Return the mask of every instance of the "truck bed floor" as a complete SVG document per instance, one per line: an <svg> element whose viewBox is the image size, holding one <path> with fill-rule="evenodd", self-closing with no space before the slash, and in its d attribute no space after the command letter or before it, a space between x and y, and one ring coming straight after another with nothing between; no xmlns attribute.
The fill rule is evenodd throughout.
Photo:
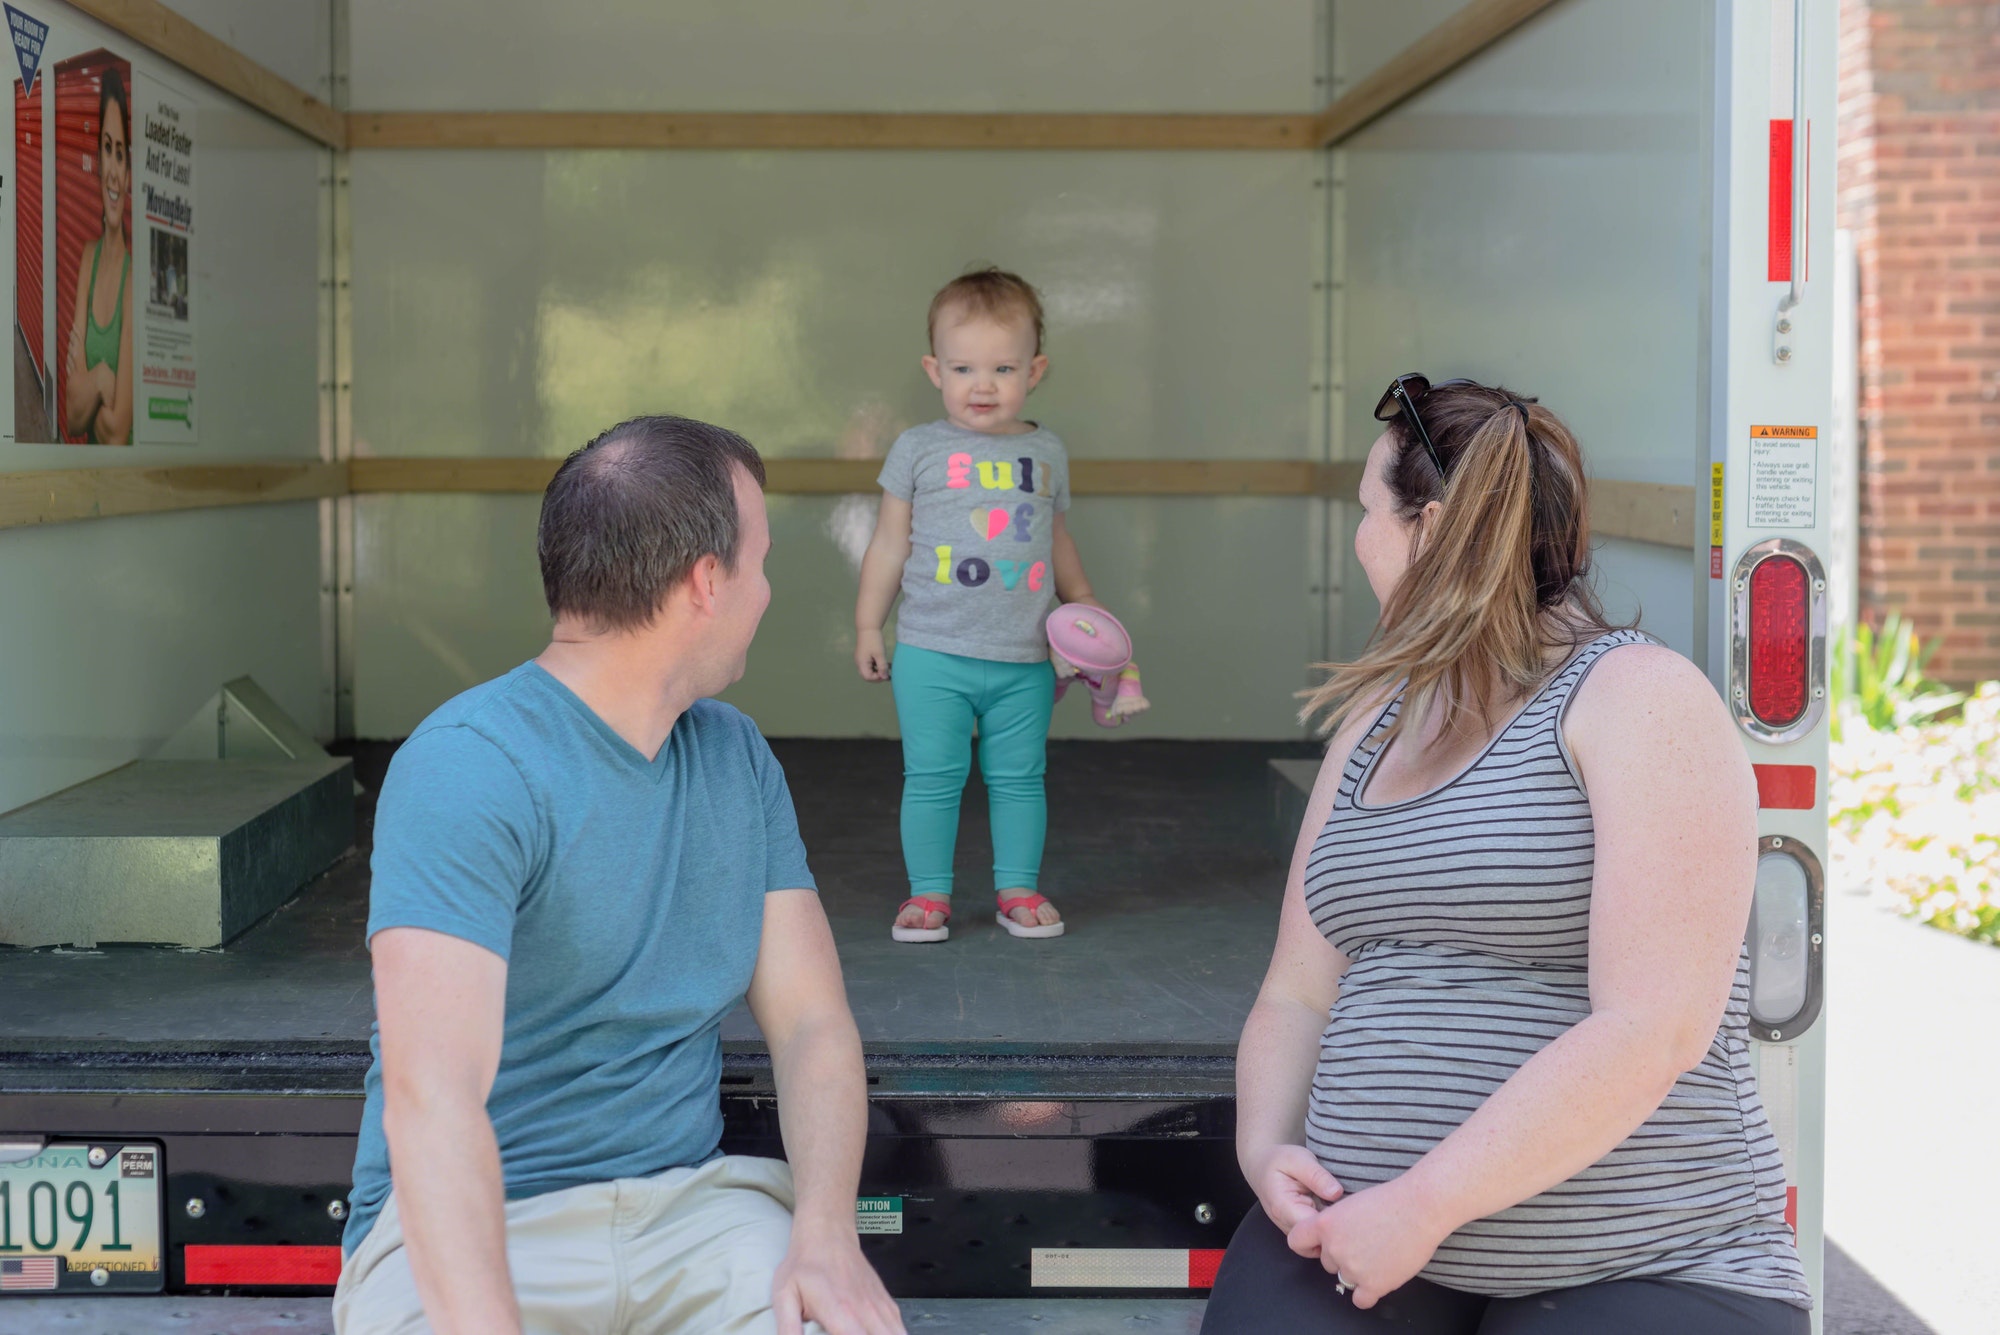
<svg viewBox="0 0 2000 1335"><path fill-rule="evenodd" d="M901 748L889 741L779 741L815 872L839 943L852 1007L871 1055L1229 1056L1272 945L1285 868L1267 849L1272 816L1266 761L1311 752L1300 745L1202 742L1052 743L1049 769L1050 833L1042 888L1064 909L1071 931L1056 941L1014 940L994 923L985 795L976 775L966 793L952 940L940 945L896 945L886 930L906 888L898 837ZM372 801L363 801L363 846L266 919L220 951L110 945L94 950L0 950L0 1055L118 1054L150 1061L177 1053L359 1054L366 1046L373 1007L364 936ZM356 770L372 795L389 760L387 744L361 744ZM761 1047L749 1015L741 1011L724 1024L724 1042L739 1052Z"/></svg>

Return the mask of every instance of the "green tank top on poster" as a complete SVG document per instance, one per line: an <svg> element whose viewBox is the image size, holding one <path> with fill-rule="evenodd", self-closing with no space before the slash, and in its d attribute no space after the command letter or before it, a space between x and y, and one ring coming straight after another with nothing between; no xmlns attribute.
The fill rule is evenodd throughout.
<svg viewBox="0 0 2000 1335"><path fill-rule="evenodd" d="M90 283L87 290L84 359L86 368L107 363L115 373L119 368L126 283L130 268L130 253L128 249L122 265L117 299L113 317L108 327L100 327L94 319L95 286L102 249L102 237L94 247Z"/></svg>

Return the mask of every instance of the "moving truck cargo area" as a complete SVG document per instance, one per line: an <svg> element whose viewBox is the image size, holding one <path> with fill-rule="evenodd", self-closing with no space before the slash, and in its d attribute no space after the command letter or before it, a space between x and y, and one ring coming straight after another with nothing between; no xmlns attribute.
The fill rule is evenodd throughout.
<svg viewBox="0 0 2000 1335"><path fill-rule="evenodd" d="M1104 1330L1137 1314L1193 1332L1230 1239L1257 1199L1237 1162L1237 1045L1266 972L1325 741L1300 722L1301 695L1373 644L1382 610L1354 542L1383 390L1408 373L1501 386L1574 432L1589 482L1591 584L1606 609L1698 667L1753 768L1758 800L1744 1055L1781 1155L1786 1217L1809 1288L1821 1288L1828 624L1833 514L1835 0L1130 0L750 5L333 0L251 8L214 0L20 0L6 7L16 60L0 167L0 298L13 313L14 373L0 472L0 1316L88 1312L123 1295L324 1300L341 1275L375 1006L367 932L379 799L396 749L440 705L536 656L550 637L536 522L558 463L618 421L671 413L740 432L764 459L771 597L741 679L722 695L771 739L836 946L867 1070L867 1137L855 1208L861 1248L890 1293L940 1328ZM910 944L888 932L916 874L896 687L857 675L855 614L897 439L957 401L923 320L933 292L986 265L1024 276L1040 293L1047 366L1025 403L1020 458L947 464L973 516L918 552L946 594L1057 603L1069 537L1142 678L1113 662L1052 706L1039 885L1066 922L1060 938L1020 941L985 906L991 862L1019 839L999 766L964 793L949 940ZM774 1059L747 1006L720 1017L723 1151L784 1158ZM999 712L979 724L982 764L1007 746ZM1061 532L1046 566L1027 554L1052 516Z"/></svg>

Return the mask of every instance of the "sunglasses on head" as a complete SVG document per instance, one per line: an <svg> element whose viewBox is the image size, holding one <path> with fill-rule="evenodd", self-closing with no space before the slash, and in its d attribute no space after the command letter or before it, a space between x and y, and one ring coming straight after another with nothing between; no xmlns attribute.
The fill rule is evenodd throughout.
<svg viewBox="0 0 2000 1335"><path fill-rule="evenodd" d="M1420 414L1419 406L1433 390L1473 385L1478 382L1460 378L1432 384L1426 376L1416 373L1406 373L1395 377L1376 405L1373 415L1378 422L1391 422L1400 414L1406 414L1428 456L1442 479L1445 472L1445 466ZM1510 404L1520 412L1524 426L1529 426L1528 405L1537 399L1509 399Z"/></svg>
<svg viewBox="0 0 2000 1335"><path fill-rule="evenodd" d="M1373 415L1378 422L1391 422L1400 414L1406 414L1428 456L1442 478L1445 470L1442 459L1419 413L1419 404L1436 388L1446 388L1474 383L1464 379L1447 380L1434 387L1426 376L1416 373L1406 373L1395 377L1376 405Z"/></svg>

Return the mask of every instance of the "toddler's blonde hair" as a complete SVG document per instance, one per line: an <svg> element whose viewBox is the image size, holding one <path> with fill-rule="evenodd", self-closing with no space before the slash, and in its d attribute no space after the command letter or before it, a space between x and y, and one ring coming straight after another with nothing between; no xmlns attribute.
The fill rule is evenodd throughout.
<svg viewBox="0 0 2000 1335"><path fill-rule="evenodd" d="M1041 355L1044 338L1044 313L1037 289L1017 274L990 265L969 271L948 283L934 295L928 313L927 330L931 349L935 352L935 332L941 315L949 311L957 313L960 319L982 316L1001 321L1019 320L1031 324L1035 335L1035 355Z"/></svg>

